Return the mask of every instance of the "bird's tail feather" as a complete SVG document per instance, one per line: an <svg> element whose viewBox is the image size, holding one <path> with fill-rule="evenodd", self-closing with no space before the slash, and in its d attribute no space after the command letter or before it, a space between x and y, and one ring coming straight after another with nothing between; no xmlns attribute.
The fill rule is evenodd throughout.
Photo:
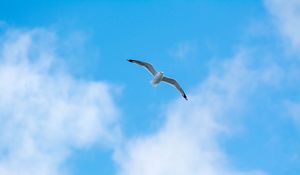
<svg viewBox="0 0 300 175"><path fill-rule="evenodd" d="M150 83L153 87L156 87L158 84L153 80L151 80Z"/></svg>

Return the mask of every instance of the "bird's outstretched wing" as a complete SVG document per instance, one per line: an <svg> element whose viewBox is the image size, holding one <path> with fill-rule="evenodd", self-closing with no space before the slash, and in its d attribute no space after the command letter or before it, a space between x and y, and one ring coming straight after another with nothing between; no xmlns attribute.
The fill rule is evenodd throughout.
<svg viewBox="0 0 300 175"><path fill-rule="evenodd" d="M185 93L179 84L176 80L168 77L163 77L162 81L164 81L176 87L177 89L186 100L188 100L186 94Z"/></svg>
<svg viewBox="0 0 300 175"><path fill-rule="evenodd" d="M157 72L151 64L149 63L136 60L128 59L127 61L134 63L135 63L144 67L154 76L158 73Z"/></svg>

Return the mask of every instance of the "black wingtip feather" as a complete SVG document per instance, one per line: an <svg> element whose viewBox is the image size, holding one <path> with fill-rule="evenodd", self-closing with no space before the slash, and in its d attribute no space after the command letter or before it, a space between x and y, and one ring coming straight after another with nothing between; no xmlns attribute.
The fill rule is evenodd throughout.
<svg viewBox="0 0 300 175"><path fill-rule="evenodd" d="M186 99L184 100L188 100L186 95L184 94L183 97Z"/></svg>
<svg viewBox="0 0 300 175"><path fill-rule="evenodd" d="M127 59L127 61L131 62L135 61L131 59Z"/></svg>

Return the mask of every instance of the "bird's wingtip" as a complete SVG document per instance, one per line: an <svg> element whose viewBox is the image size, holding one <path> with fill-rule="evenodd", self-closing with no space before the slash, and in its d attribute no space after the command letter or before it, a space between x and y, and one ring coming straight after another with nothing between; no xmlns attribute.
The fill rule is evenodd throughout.
<svg viewBox="0 0 300 175"><path fill-rule="evenodd" d="M186 95L183 95L184 99L188 101L188 99Z"/></svg>
<svg viewBox="0 0 300 175"><path fill-rule="evenodd" d="M132 62L134 61L131 59L127 59L127 61Z"/></svg>

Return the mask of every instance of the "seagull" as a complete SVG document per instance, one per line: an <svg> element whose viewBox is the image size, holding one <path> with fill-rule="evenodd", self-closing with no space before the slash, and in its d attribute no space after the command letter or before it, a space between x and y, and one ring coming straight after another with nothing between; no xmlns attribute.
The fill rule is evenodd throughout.
<svg viewBox="0 0 300 175"><path fill-rule="evenodd" d="M164 76L164 72L157 72L151 64L146 62L140 61L138 60L128 59L129 62L137 64L144 67L145 68L151 73L154 78L151 82L151 83L153 86L157 86L161 81L163 81L172 85L177 88L178 91L180 92L184 99L188 100L186 95L185 93L177 81L174 79Z"/></svg>

